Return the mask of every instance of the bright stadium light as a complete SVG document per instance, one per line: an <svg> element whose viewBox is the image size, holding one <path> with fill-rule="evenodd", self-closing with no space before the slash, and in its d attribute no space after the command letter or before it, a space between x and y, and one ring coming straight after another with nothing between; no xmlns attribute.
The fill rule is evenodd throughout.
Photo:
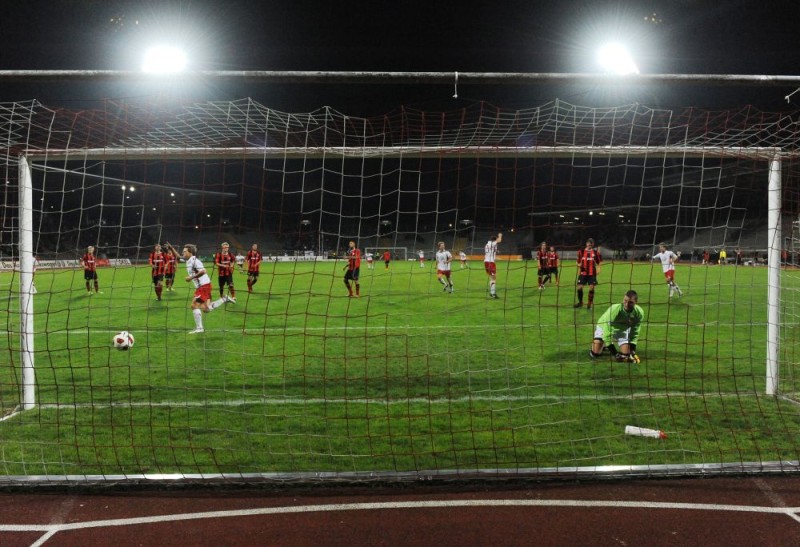
<svg viewBox="0 0 800 547"><path fill-rule="evenodd" d="M186 54L183 50L174 46L159 45L149 48L145 53L142 68L143 72L149 73L160 74L176 73L184 70L187 66L188 62Z"/></svg>
<svg viewBox="0 0 800 547"><path fill-rule="evenodd" d="M639 74L639 69L625 46L618 43L611 43L602 47L598 52L598 62L605 72L618 75Z"/></svg>

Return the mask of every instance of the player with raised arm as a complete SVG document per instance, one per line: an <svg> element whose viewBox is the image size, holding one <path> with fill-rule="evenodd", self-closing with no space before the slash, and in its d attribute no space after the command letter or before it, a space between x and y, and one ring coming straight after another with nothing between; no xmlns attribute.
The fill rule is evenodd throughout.
<svg viewBox="0 0 800 547"><path fill-rule="evenodd" d="M251 248L245 257L245 261L247 265L247 271L248 279L247 281L248 293L253 293L253 286L257 283L260 271L260 265L263 259L263 255L258 250L258 245L254 242Z"/></svg>
<svg viewBox="0 0 800 547"><path fill-rule="evenodd" d="M663 271L669 290L669 298L671 298L676 291L680 297L684 296L679 286L674 282L675 270L675 263L678 259L677 254L667 248L663 243L659 245L659 251L657 254L653 255L651 260L658 260L661 262Z"/></svg>
<svg viewBox="0 0 800 547"><path fill-rule="evenodd" d="M361 259L361 252L356 246L356 242L351 240L349 243L349 247L347 252L348 262L343 269L346 270L344 278L344 283L346 286L350 297L360 298L360 289L359 278ZM353 292L353 288L350 282L352 281L355 286L355 295Z"/></svg>
<svg viewBox="0 0 800 547"><path fill-rule="evenodd" d="M148 262L151 267L151 277L155 293L158 301L162 301L163 282L167 264L167 260L160 244L155 244L153 251L149 255Z"/></svg>
<svg viewBox="0 0 800 547"><path fill-rule="evenodd" d="M499 233L495 236L490 237L485 246L485 251L484 264L485 270L489 279L489 298L498 299L496 292L496 259L498 247L498 244L502 242L502 233Z"/></svg>
<svg viewBox="0 0 800 547"><path fill-rule="evenodd" d="M578 301L574 306L576 309L582 307L583 302L584 286L589 286L587 309L592 309L595 291L597 283L597 276L600 270L599 266L602 260L599 250L594 248L594 240L590 238L586 242L585 248L578 251L577 258L578 269L577 292Z"/></svg>
<svg viewBox="0 0 800 547"><path fill-rule="evenodd" d="M192 244L184 244L182 255L186 265L187 275L184 281L193 283L195 290L191 303L191 307L196 328L188 333L191 334L204 333L202 317L202 313L209 313L226 302L231 301L228 295L212 302L211 297L212 286L210 278L207 273L205 268L200 260L196 255L197 251L197 247ZM168 242L165 244L177 254L177 252Z"/></svg>
<svg viewBox="0 0 800 547"><path fill-rule="evenodd" d="M215 254L214 259L215 266L218 271L218 284L220 297L225 296L225 288L227 285L230 298L229 302L236 303L233 275L235 261L235 257L230 251L230 244L224 241L221 245L221 250Z"/></svg>
<svg viewBox="0 0 800 547"><path fill-rule="evenodd" d="M166 289L171 292L174 291L173 285L177 266L178 257L174 249L169 248L164 254L165 262L165 268L164 277Z"/></svg>
<svg viewBox="0 0 800 547"><path fill-rule="evenodd" d="M446 250L444 241L438 243L438 249L435 256L437 265L437 279L443 286L443 291L448 291L452 294L454 290L454 287L451 276L451 270L452 254Z"/></svg>
<svg viewBox="0 0 800 547"><path fill-rule="evenodd" d="M102 293L99 289L99 282L97 272L97 258L95 254L95 247L89 245L86 252L80 259L80 264L84 270L85 288L86 286L87 295L92 296L92 285L94 289L94 293Z"/></svg>
<svg viewBox="0 0 800 547"><path fill-rule="evenodd" d="M638 339L645 316L643 309L638 304L638 294L633 290L629 290L621 303L611 305L608 310L600 316L594 334L590 356L593 359L599 358L604 348L608 347L611 354L617 361L639 363L640 359L636 353Z"/></svg>

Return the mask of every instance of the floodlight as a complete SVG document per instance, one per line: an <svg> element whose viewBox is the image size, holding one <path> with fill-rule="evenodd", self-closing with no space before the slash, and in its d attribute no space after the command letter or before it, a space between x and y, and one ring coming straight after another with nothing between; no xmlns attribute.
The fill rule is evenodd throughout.
<svg viewBox="0 0 800 547"><path fill-rule="evenodd" d="M186 53L178 47L172 46L161 45L149 48L145 53L142 68L143 71L149 73L162 74L179 72L185 69L188 63Z"/></svg>
<svg viewBox="0 0 800 547"><path fill-rule="evenodd" d="M598 62L605 72L621 75L634 74L638 74L639 70L628 51L626 47L618 43L611 43L602 47L598 53Z"/></svg>

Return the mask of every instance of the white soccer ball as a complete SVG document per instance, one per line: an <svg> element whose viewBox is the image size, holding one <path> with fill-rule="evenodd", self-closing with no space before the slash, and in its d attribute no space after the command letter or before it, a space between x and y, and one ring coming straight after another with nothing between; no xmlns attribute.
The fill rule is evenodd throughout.
<svg viewBox="0 0 800 547"><path fill-rule="evenodd" d="M134 345L135 341L134 336L130 333L126 331L123 331L118 333L114 336L112 341L115 348L122 351L126 351L130 349Z"/></svg>

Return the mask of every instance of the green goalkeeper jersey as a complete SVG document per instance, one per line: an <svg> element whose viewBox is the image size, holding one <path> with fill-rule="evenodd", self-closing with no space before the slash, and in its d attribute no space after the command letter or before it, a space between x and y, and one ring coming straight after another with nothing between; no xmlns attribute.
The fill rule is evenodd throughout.
<svg viewBox="0 0 800 547"><path fill-rule="evenodd" d="M641 325L644 321L645 317L643 309L639 306L635 305L633 311L627 312L624 308L622 302L611 306L606 312L602 314L598 321L598 326L603 328L606 332L623 331L628 331L628 338L631 343L637 343Z"/></svg>

